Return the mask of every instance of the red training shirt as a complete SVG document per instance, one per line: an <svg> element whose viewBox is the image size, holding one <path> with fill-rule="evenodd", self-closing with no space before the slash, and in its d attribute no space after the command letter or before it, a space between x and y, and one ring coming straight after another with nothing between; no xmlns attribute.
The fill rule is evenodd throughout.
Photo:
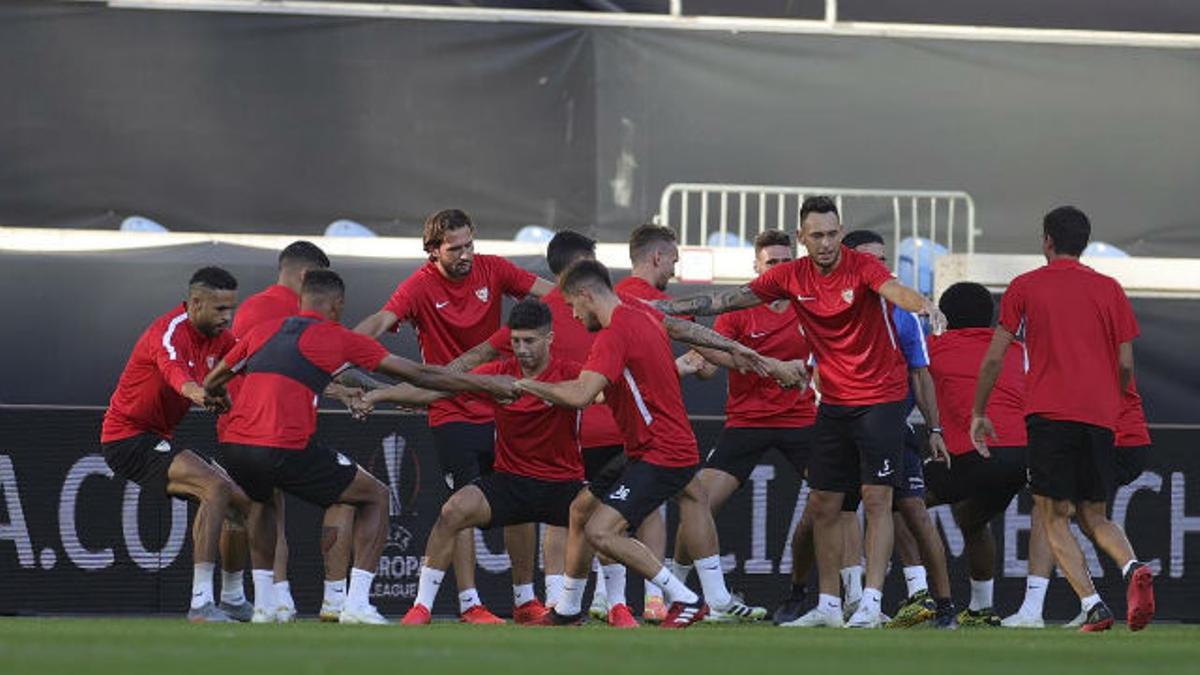
<svg viewBox="0 0 1200 675"><path fill-rule="evenodd" d="M802 392L795 388L783 388L772 378L730 370L728 374L728 391L725 413L725 427L782 427L793 428L806 427L814 423L816 418L815 397L811 387ZM809 359L811 352L794 307L788 303L783 312L775 312L768 304L718 315L713 327L716 332L749 347L762 355L788 361Z"/></svg>
<svg viewBox="0 0 1200 675"><path fill-rule="evenodd" d="M905 360L897 342L889 305L878 293L879 288L892 279L890 272L874 257L851 250L842 246L838 265L827 275L821 274L809 256L775 266L750 283L749 289L764 302L787 298L795 307L818 363L822 401L832 405L863 406L906 399L908 389L908 372Z"/></svg>
<svg viewBox="0 0 1200 675"><path fill-rule="evenodd" d="M975 450L970 434L973 403L981 363L992 340L993 330L988 328L952 329L939 336L928 336L929 372L934 382L944 440L951 455L966 454ZM1001 371L985 412L993 424L997 437L986 439L989 445L999 447L1023 447L1028 444L1024 417L1026 374L1026 358L1024 346L1016 341L1010 345L1003 358Z"/></svg>
<svg viewBox="0 0 1200 675"><path fill-rule="evenodd" d="M614 309L609 326L598 332L583 369L603 375L610 382L604 391L606 404L611 407L618 425L625 434L625 452L628 457L664 467L695 466L699 461L698 446L683 403L681 388L669 339L658 315L651 308L633 309L622 303Z"/></svg>
<svg viewBox="0 0 1200 675"><path fill-rule="evenodd" d="M1115 434L1115 447L1140 447L1152 445L1140 395L1137 390L1135 381L1131 381L1123 393Z"/></svg>
<svg viewBox="0 0 1200 675"><path fill-rule="evenodd" d="M298 314L300 310L300 295L286 286L279 284L274 284L248 298L239 305L235 314L231 329L232 335L240 340L255 326L270 320L284 318ZM220 415L217 420L216 426L218 441L225 442L225 431L230 419L228 415ZM226 387L231 400L235 399L242 383L242 378L234 378Z"/></svg>
<svg viewBox="0 0 1200 675"><path fill-rule="evenodd" d="M179 392L181 388L189 380L200 384L216 363L236 343L234 338L227 330L210 339L190 324L185 303L158 318L141 334L124 368L103 419L100 442L107 443L149 432L168 439L193 403Z"/></svg>
<svg viewBox="0 0 1200 675"><path fill-rule="evenodd" d="M452 280L443 275L434 262L428 262L400 284L382 309L398 316L398 323L392 327L398 331L400 322L410 321L416 330L423 360L428 364L445 365L469 349L486 340L500 327L502 296L524 297L538 278L501 257L475 254L471 270L464 279ZM436 426L452 422L486 423L493 419L492 407L473 397L458 397L436 401L429 406L429 424Z"/></svg>
<svg viewBox="0 0 1200 675"><path fill-rule="evenodd" d="M552 405L529 394L524 394L513 403L502 405L489 398L495 410L497 436L494 468L498 471L548 481L570 481L583 480L584 474L579 437L580 411ZM550 383L576 380L582 368L578 362L569 361L552 354L545 370L534 379L538 381ZM482 365L472 372L483 375L508 375L518 379L524 377L519 363L512 357Z"/></svg>
<svg viewBox="0 0 1200 675"><path fill-rule="evenodd" d="M1117 346L1138 336L1138 327L1132 308L1118 282L1082 264L1077 259L1061 258L1014 278L1001 299L999 324L1015 336L1024 327L1030 366L1026 397L1026 415L1038 414L1049 419L1080 422L1115 430L1121 402Z"/></svg>
<svg viewBox="0 0 1200 675"><path fill-rule="evenodd" d="M551 356L579 363L585 362L595 336L576 318L557 287L541 300L551 311L554 337L551 346ZM588 406L583 412L580 435L581 445L585 449L622 445L624 440L608 406L601 404ZM488 339L491 346L506 356L512 356L511 330L506 326L501 328Z"/></svg>
<svg viewBox="0 0 1200 675"><path fill-rule="evenodd" d="M304 449L316 430L318 395L299 381L278 373L246 372L242 385L229 413L224 442L284 449ZM299 352L320 369L333 375L351 364L372 372L390 354L377 341L354 332L313 312L305 311L298 316L315 318L319 321L305 330L298 340ZM225 361L235 372L242 373L248 359L276 334L287 317L281 317L256 325L226 356Z"/></svg>
<svg viewBox="0 0 1200 675"><path fill-rule="evenodd" d="M671 296L640 277L631 275L615 283L613 289L621 298L632 298L642 300L671 300ZM695 318L689 315L674 315L678 318L691 321Z"/></svg>

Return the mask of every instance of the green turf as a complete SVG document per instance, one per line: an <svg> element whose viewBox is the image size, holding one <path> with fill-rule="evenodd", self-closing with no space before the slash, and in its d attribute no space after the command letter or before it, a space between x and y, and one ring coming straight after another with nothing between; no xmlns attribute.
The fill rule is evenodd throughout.
<svg viewBox="0 0 1200 675"><path fill-rule="evenodd" d="M736 675L783 672L846 675L865 673L916 674L950 673L1022 675L1079 673L1087 675L1200 672L1200 626L1155 625L1137 635L1122 628L1104 634L1083 635L1055 627L1037 631L978 629L948 633L925 629L868 631L779 629L768 626L701 626L680 632L646 627L626 632L595 625L579 628L534 628L440 624L417 628L322 625L312 622L272 626L194 626L171 619L21 619L0 619L0 673L27 675L97 675L134 673L228 675L302 675L312 673L376 674L470 673L475 675L603 673L609 675L716 673Z"/></svg>

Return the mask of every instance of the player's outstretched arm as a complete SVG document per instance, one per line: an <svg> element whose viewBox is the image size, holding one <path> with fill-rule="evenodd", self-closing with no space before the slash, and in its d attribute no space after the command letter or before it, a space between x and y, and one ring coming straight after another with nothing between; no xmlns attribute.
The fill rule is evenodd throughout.
<svg viewBox="0 0 1200 675"><path fill-rule="evenodd" d="M995 437L993 425L986 415L986 407L1002 368L1004 355L1014 339L1014 335L1002 326L997 326L991 342L980 366L972 414L970 433L973 442L978 452L986 457L990 455L987 446L987 437Z"/></svg>
<svg viewBox="0 0 1200 675"><path fill-rule="evenodd" d="M494 360L500 356L499 350L492 346L490 341L485 341L461 354L445 366L449 370L456 372L468 372L486 363Z"/></svg>
<svg viewBox="0 0 1200 675"><path fill-rule="evenodd" d="M399 406L416 407L424 407L437 400L453 396L451 392L438 391L420 388L407 383L401 383L389 387L373 390L364 394L363 398L365 402L373 407L381 402L393 403Z"/></svg>
<svg viewBox="0 0 1200 675"><path fill-rule="evenodd" d="M551 383L528 379L518 380L516 384L519 389L558 406L577 409L585 408L597 400L609 383L606 377L593 371L581 371L579 378L575 380Z"/></svg>
<svg viewBox="0 0 1200 675"><path fill-rule="evenodd" d="M538 277L535 281L530 290L530 294L541 299L554 290L555 286L554 282Z"/></svg>
<svg viewBox="0 0 1200 675"><path fill-rule="evenodd" d="M335 379L336 384L349 388L354 388L369 391L388 387L391 385L371 377L356 368L351 368L345 370L337 375Z"/></svg>
<svg viewBox="0 0 1200 675"><path fill-rule="evenodd" d="M770 361L745 345L724 336L701 324L665 315L663 320L668 336L675 340L690 345L703 356L715 364L742 371L751 370L762 376L769 376L772 372L772 365Z"/></svg>
<svg viewBox="0 0 1200 675"><path fill-rule="evenodd" d="M425 365L394 355L389 355L377 366L377 371L393 376L422 388L453 392L466 391L481 391L487 393L504 402L515 400L521 394L514 385L515 380L507 376L489 376L455 373L439 366Z"/></svg>
<svg viewBox="0 0 1200 675"><path fill-rule="evenodd" d="M387 310L381 310L363 319L354 329L354 332L377 338L395 325L398 320L397 315Z"/></svg>
<svg viewBox="0 0 1200 675"><path fill-rule="evenodd" d="M678 299L652 301L650 304L663 313L673 315L708 316L759 305L764 302L750 290L748 284L736 288L720 290L701 295Z"/></svg>
<svg viewBox="0 0 1200 675"><path fill-rule="evenodd" d="M697 350L691 350L676 359L677 371L681 379L690 375L695 375L698 379L705 380L712 378L716 373L719 366L707 360Z"/></svg>
<svg viewBox="0 0 1200 675"><path fill-rule="evenodd" d="M925 315L929 317L933 333L938 336L945 330L946 320L944 315L933 301L914 289L910 288L895 280L888 280L880 287L878 293L891 303L909 312Z"/></svg>

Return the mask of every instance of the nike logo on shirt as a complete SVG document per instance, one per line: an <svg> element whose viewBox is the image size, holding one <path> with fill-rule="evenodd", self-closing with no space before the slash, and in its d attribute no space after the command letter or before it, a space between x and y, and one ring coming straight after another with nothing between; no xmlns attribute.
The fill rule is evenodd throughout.
<svg viewBox="0 0 1200 675"><path fill-rule="evenodd" d="M751 332L750 337L753 339L758 339L766 336L768 332Z"/></svg>
<svg viewBox="0 0 1200 675"><path fill-rule="evenodd" d="M796 296L797 301L803 302L817 300L816 296Z"/></svg>
<svg viewBox="0 0 1200 675"><path fill-rule="evenodd" d="M435 302L435 306L437 309L441 309L449 304L449 301L443 301L441 302Z"/></svg>

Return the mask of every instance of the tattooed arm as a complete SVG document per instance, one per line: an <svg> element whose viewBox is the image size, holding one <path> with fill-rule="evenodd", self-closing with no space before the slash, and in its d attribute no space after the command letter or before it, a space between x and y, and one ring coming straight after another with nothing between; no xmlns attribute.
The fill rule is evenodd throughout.
<svg viewBox="0 0 1200 675"><path fill-rule="evenodd" d="M720 365L725 365L742 371L751 370L762 376L770 376L773 370L772 364L766 359L753 350L710 329L697 323L665 315L663 322L669 337L675 340L692 346L702 355ZM721 363L720 354L709 354L710 351L727 354L731 360L729 364Z"/></svg>
<svg viewBox="0 0 1200 675"><path fill-rule="evenodd" d="M750 290L748 284L736 288L717 290L707 294L678 299L655 301L651 303L654 307L665 314L676 315L708 316L758 305L764 303L757 295Z"/></svg>
<svg viewBox="0 0 1200 675"><path fill-rule="evenodd" d="M500 352L486 340L461 354L445 367L454 372L468 372L483 364L494 360L500 356Z"/></svg>

